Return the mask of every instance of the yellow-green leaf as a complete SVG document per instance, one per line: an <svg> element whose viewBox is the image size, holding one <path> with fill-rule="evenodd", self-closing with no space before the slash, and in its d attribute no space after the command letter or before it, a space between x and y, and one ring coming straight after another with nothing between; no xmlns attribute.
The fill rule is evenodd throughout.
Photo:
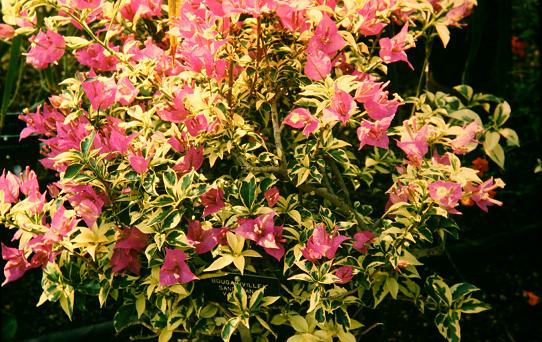
<svg viewBox="0 0 542 342"><path fill-rule="evenodd" d="M231 264L234 260L234 257L230 255L224 255L226 256L222 256L216 260L208 267L203 271L207 272L214 271L222 269L227 266Z"/></svg>
<svg viewBox="0 0 542 342"><path fill-rule="evenodd" d="M136 297L135 307L136 305L137 315L139 319L145 311L146 302L145 295L142 293Z"/></svg>

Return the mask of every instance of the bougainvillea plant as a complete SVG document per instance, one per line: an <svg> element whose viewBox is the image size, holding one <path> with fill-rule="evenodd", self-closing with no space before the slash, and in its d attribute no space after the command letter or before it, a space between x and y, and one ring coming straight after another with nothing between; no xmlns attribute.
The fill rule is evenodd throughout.
<svg viewBox="0 0 542 342"><path fill-rule="evenodd" d="M490 206L503 204L495 198L495 190L504 186L503 180L483 177L488 161L478 158L471 168L468 161L484 152L494 164L504 168L505 148L519 144L515 131L505 127L511 108L503 100L460 84L450 93L428 91L429 51L434 40L446 45L450 37L448 26L459 26L475 5L475 0L239 0L170 1L154 0L2 0L2 38L29 35L26 62L37 68L61 68L65 74L61 89L35 110L20 115L27 125L20 137L40 136L45 166L58 176L45 188L29 168L19 175L4 171L0 178L0 224L15 231L11 246L2 245L5 284L20 279L29 268L41 268L43 293L39 303L57 301L70 318L78 296L96 296L102 306L114 300L121 303L113 322L117 331L136 323L163 342L175 338L201 339L215 335L227 340L236 333L262 341L286 338L290 341L356 341L367 330L359 312L376 309L383 300L409 300L422 311L433 311L438 330L448 341L460 340L460 315L483 311L489 307L471 295L478 288L466 283L448 285L440 275L419 275L420 258L441 251L449 237L458 238L460 229L453 219L469 204L487 212ZM392 94L388 68L397 63L420 80L402 94ZM197 287L210 280L218 280L238 274L225 300L217 299ZM248 288L242 278L251 275L277 279L279 289ZM426 46L424 63L413 63L408 51L416 46Z"/></svg>

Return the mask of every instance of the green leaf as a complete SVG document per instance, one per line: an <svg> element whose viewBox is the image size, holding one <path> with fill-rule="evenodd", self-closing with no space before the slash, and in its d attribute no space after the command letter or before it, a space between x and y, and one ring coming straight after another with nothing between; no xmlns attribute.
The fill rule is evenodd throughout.
<svg viewBox="0 0 542 342"><path fill-rule="evenodd" d="M171 338L173 334L173 331L169 329L165 329L161 331L158 340L158 342L166 342L170 341Z"/></svg>
<svg viewBox="0 0 542 342"><path fill-rule="evenodd" d="M73 178L79 174L82 169L83 169L84 165L80 164L70 164L66 169L64 173L64 179L69 179Z"/></svg>
<svg viewBox="0 0 542 342"><path fill-rule="evenodd" d="M479 290L477 287L471 284L467 283L459 283L454 285L450 288L452 292L452 297L454 301L455 301L459 300L467 295Z"/></svg>
<svg viewBox="0 0 542 342"><path fill-rule="evenodd" d="M146 304L146 300L145 295L146 294L142 293L137 296L135 304L138 319L141 318L141 317L145 310Z"/></svg>
<svg viewBox="0 0 542 342"><path fill-rule="evenodd" d="M466 100L470 102L472 98L474 93L472 87L471 87L467 85L459 85L452 88L454 89L460 93Z"/></svg>
<svg viewBox="0 0 542 342"><path fill-rule="evenodd" d="M228 342L235 331L236 331L241 319L240 317L235 317L228 320L222 329L221 333L221 337L224 341Z"/></svg>
<svg viewBox="0 0 542 342"><path fill-rule="evenodd" d="M68 285L65 285L63 291L61 291L60 295L59 300L61 307L65 313L66 313L70 320L71 321L72 319L74 302L74 298L75 292L73 287Z"/></svg>
<svg viewBox="0 0 542 342"><path fill-rule="evenodd" d="M486 154L502 169L504 169L505 160L505 156L504 151L501 145L496 145L493 149L489 150L485 150Z"/></svg>
<svg viewBox="0 0 542 342"><path fill-rule="evenodd" d="M450 33L448 28L446 24L442 23L436 23L435 26L435 28L439 37L441 40L444 48L446 48L447 45L450 39Z"/></svg>
<svg viewBox="0 0 542 342"><path fill-rule="evenodd" d="M209 266L205 269L204 268L204 272L207 272L219 270L231 264L234 260L233 256L229 255L224 255L226 256L222 256L216 260Z"/></svg>
<svg viewBox="0 0 542 342"><path fill-rule="evenodd" d="M129 325L133 321L137 320L137 315L136 308L131 304L123 304L114 315L113 324L116 332L120 332Z"/></svg>
<svg viewBox="0 0 542 342"><path fill-rule="evenodd" d="M242 183L240 189L241 198L244 205L249 209L251 209L255 200L256 196L256 180L253 174L249 174Z"/></svg>
<svg viewBox="0 0 542 342"><path fill-rule="evenodd" d="M454 312L450 312L446 314L442 313L438 313L435 318L435 324L442 336L446 338L450 342L460 342L460 329L459 320L457 314L454 315Z"/></svg>
<svg viewBox="0 0 542 342"><path fill-rule="evenodd" d="M289 322L293 329L297 332L304 333L309 332L309 327L307 322L304 317L303 317L299 315L296 315L289 317Z"/></svg>
<svg viewBox="0 0 542 342"><path fill-rule="evenodd" d="M11 101L15 96L15 91L17 82L16 79L19 68L21 56L21 46L22 36L17 36L12 40L10 57L6 77L4 83L3 82L4 90L2 96L2 102L0 108L0 133L4 127L5 115L7 112Z"/></svg>
<svg viewBox="0 0 542 342"><path fill-rule="evenodd" d="M277 335L265 320L263 319L258 315L255 316L255 317L261 325L275 337L276 340L277 336Z"/></svg>
<svg viewBox="0 0 542 342"><path fill-rule="evenodd" d="M320 299L321 295L319 290L317 289L316 289L312 291L309 302L309 307L307 311L307 313L309 313L316 309L319 305L320 303Z"/></svg>
<svg viewBox="0 0 542 342"><path fill-rule="evenodd" d="M426 280L428 294L438 303L446 307L450 307L452 303L452 294L451 290L447 284L443 281L441 277L437 276L431 276Z"/></svg>
<svg viewBox="0 0 542 342"><path fill-rule="evenodd" d="M375 278L372 285L372 292L375 304L374 303L375 308L386 296L389 292L389 290L387 286L385 286L388 275L387 273L382 272L378 272L375 276Z"/></svg>
<svg viewBox="0 0 542 342"><path fill-rule="evenodd" d="M90 134L81 141L80 146L81 152L84 154L82 155L88 156L90 149L94 141L94 139L96 132L93 130Z"/></svg>
<svg viewBox="0 0 542 342"><path fill-rule="evenodd" d="M460 308L460 312L468 314L477 313L491 309L490 305L479 300L474 298L469 298L462 302Z"/></svg>
<svg viewBox="0 0 542 342"><path fill-rule="evenodd" d="M385 284L387 291L389 292L393 299L397 299L397 295L399 290L399 285L397 281L394 277L388 277Z"/></svg>
<svg viewBox="0 0 542 342"><path fill-rule="evenodd" d="M460 121L465 123L469 123L473 121L476 121L480 123L482 122L478 114L475 112L469 109L464 108L454 112L453 112L447 115L452 118Z"/></svg>
<svg viewBox="0 0 542 342"><path fill-rule="evenodd" d="M512 129L508 128L504 128L499 130L499 134L505 138L508 146L520 146L518 134Z"/></svg>
<svg viewBox="0 0 542 342"><path fill-rule="evenodd" d="M495 123L497 127L500 127L509 119L511 111L511 108L508 102L504 101L504 102L498 104L495 109L493 118Z"/></svg>
<svg viewBox="0 0 542 342"><path fill-rule="evenodd" d="M346 330L350 329L351 321L350 323L350 318L347 311L344 308L340 307L334 311L335 317L336 322L340 325Z"/></svg>
<svg viewBox="0 0 542 342"><path fill-rule="evenodd" d="M484 148L486 151L490 151L494 149L496 145L498 145L500 138L500 134L497 132L493 131L489 131L485 133L484 138Z"/></svg>

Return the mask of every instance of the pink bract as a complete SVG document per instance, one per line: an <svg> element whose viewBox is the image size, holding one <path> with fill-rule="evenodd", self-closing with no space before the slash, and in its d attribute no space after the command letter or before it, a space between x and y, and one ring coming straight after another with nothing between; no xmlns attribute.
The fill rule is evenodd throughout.
<svg viewBox="0 0 542 342"><path fill-rule="evenodd" d="M215 228L203 229L201 226L201 222L197 220L190 220L188 225L187 236L188 241L195 247L197 254L201 254L206 253L212 250L219 242L219 238L223 233L221 228Z"/></svg>
<svg viewBox="0 0 542 342"><path fill-rule="evenodd" d="M30 51L28 52L26 62L39 69L45 69L48 65L57 61L64 55L65 49L65 42L63 36L51 30L47 30L46 32L41 31L35 36L30 39L32 43Z"/></svg>
<svg viewBox="0 0 542 342"><path fill-rule="evenodd" d="M205 207L203 214L205 216L207 216L217 212L222 209L225 205L224 200L224 192L219 188L212 188L204 194L200 196L200 198Z"/></svg>
<svg viewBox="0 0 542 342"><path fill-rule="evenodd" d="M350 239L349 237L338 235L338 228L336 225L332 234L328 234L326 230L325 224L318 224L315 228L311 236L308 240L305 247L301 251L304 257L308 260L313 262L324 257L328 259L333 259L341 243Z"/></svg>
<svg viewBox="0 0 542 342"><path fill-rule="evenodd" d="M8 283L16 280L22 277L30 267L30 263L25 259L24 252L16 248L9 247L1 243L2 254L2 258L8 261L4 267L4 273L5 279L1 286L3 286Z"/></svg>
<svg viewBox="0 0 542 342"><path fill-rule="evenodd" d="M462 196L462 192L461 185L457 183L453 182L443 181L437 181L429 184L429 193L432 199L434 200L451 214L462 214L454 208L458 203Z"/></svg>
<svg viewBox="0 0 542 342"><path fill-rule="evenodd" d="M189 267L186 263L186 255L182 250L171 249L166 247L165 249L166 253L165 257L164 262L160 269L160 285L165 286L188 283L194 280L198 279L192 272Z"/></svg>
<svg viewBox="0 0 542 342"><path fill-rule="evenodd" d="M370 231L363 231L361 232L357 232L354 236L353 248L357 250L362 253L368 253L368 251L367 244L374 239L375 235L376 236L374 232Z"/></svg>
<svg viewBox="0 0 542 342"><path fill-rule="evenodd" d="M401 30L398 34L391 38L383 38L379 40L380 50L379 55L385 63L390 63L398 61L403 61L407 63L411 69L414 69L412 65L408 60L408 58L404 50L410 47L406 45L406 41L408 29L408 24L405 24Z"/></svg>

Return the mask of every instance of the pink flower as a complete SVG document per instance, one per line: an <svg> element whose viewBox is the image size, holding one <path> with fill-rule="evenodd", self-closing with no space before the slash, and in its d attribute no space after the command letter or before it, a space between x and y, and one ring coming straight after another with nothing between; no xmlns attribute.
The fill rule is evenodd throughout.
<svg viewBox="0 0 542 342"><path fill-rule="evenodd" d="M120 273L125 270L131 272L132 274L139 275L141 267L141 264L139 258L140 253L134 249L123 249L115 247L110 262L112 269L111 269L113 273Z"/></svg>
<svg viewBox="0 0 542 342"><path fill-rule="evenodd" d="M141 266L139 255L148 245L148 237L146 235L136 228L128 228L121 232L121 238L116 242L111 260L112 272L119 273L124 270L127 270L134 274L139 275Z"/></svg>
<svg viewBox="0 0 542 342"><path fill-rule="evenodd" d="M472 9L476 4L476 0L467 0L456 3L454 3L454 7L447 12L445 19L445 24L447 25L460 27L459 21L464 18L470 15Z"/></svg>
<svg viewBox="0 0 542 342"><path fill-rule="evenodd" d="M125 106L129 105L133 102L139 91L134 86L128 77L123 77L117 82L116 101Z"/></svg>
<svg viewBox="0 0 542 342"><path fill-rule="evenodd" d="M3 286L8 283L16 280L22 277L25 273L30 267L29 263L24 256L24 252L16 248L8 247L1 242L2 255L2 259L7 260L7 262L4 268L4 273L5 279L1 286Z"/></svg>
<svg viewBox="0 0 542 342"><path fill-rule="evenodd" d="M65 42L63 36L51 30L47 30L46 32L40 31L37 35L30 38L32 43L30 51L28 52L26 62L39 69L45 69L48 65L57 61L64 55L65 49Z"/></svg>
<svg viewBox="0 0 542 342"><path fill-rule="evenodd" d="M239 218L239 226L235 229L235 233L239 234L245 238L256 242L256 244L264 248L267 253L279 260L281 259L284 253L284 247L278 243L281 241L282 226L274 226L274 220L275 212L269 212L271 213L264 214L254 219Z"/></svg>
<svg viewBox="0 0 542 342"><path fill-rule="evenodd" d="M192 137L197 137L201 131L207 131L209 127L209 125L206 118L204 114L200 114L193 118L185 120L185 124L187 129L189 133Z"/></svg>
<svg viewBox="0 0 542 342"><path fill-rule="evenodd" d="M408 121L405 121L404 124L405 129L401 136L401 141L397 142L397 146L401 148L406 154L408 159L416 166L420 166L422 159L429 149L427 141L429 128L427 124L423 126L420 130L414 133L408 125Z"/></svg>
<svg viewBox="0 0 542 342"><path fill-rule="evenodd" d="M143 173L147 172L148 168L149 160L148 160L140 154L136 154L132 152L130 152L128 156L128 159L133 169L139 174L143 174Z"/></svg>
<svg viewBox="0 0 542 342"><path fill-rule="evenodd" d="M416 186L414 183L410 183L407 185L403 185L399 183L393 186L389 191L389 198L385 206L385 210L387 210L394 204L400 202L409 202L409 199L416 190Z"/></svg>
<svg viewBox="0 0 542 342"><path fill-rule="evenodd" d="M378 3L371 1L367 1L362 9L358 10L359 19L361 19L361 24L359 28L360 33L366 36L370 36L379 34L386 25L386 24L376 17L377 11L379 12Z"/></svg>
<svg viewBox="0 0 542 342"><path fill-rule="evenodd" d="M203 203L205 207L203 215L207 216L214 213L219 211L225 206L224 199L224 192L219 188L212 188L204 194L199 197Z"/></svg>
<svg viewBox="0 0 542 342"><path fill-rule="evenodd" d="M186 255L183 251L179 250L170 249L166 247L166 253L164 262L160 270L160 285L164 286L187 283L194 280L198 279L192 272L189 267L186 263Z"/></svg>
<svg viewBox="0 0 542 342"><path fill-rule="evenodd" d="M264 197L266 200L269 207L273 207L278 201L280 197L280 194L278 188L277 188L274 186L273 186L264 193Z"/></svg>
<svg viewBox="0 0 542 342"><path fill-rule="evenodd" d="M204 150L203 145L199 147L193 147L188 150L186 154L180 162L176 164L173 168L179 174L183 175L189 172L193 169L197 171L203 164L203 156Z"/></svg>
<svg viewBox="0 0 542 342"><path fill-rule="evenodd" d="M113 55L106 54L105 49L103 46L97 43L94 43L77 51L75 54L77 61L81 64L87 66L92 69L103 71L115 71L118 63L118 59Z"/></svg>
<svg viewBox="0 0 542 342"><path fill-rule="evenodd" d="M140 17L147 19L156 16L160 16L162 13L162 0L127 0L121 8L120 11L122 17L128 20L133 20L137 12Z"/></svg>
<svg viewBox="0 0 542 342"><path fill-rule="evenodd" d="M390 63L398 61L403 61L407 63L411 69L414 69L410 62L409 63L408 58L404 50L410 47L406 45L406 41L408 30L408 24L405 24L401 30L398 34L391 38L383 38L379 40L380 50L379 55L384 63Z"/></svg>
<svg viewBox="0 0 542 342"><path fill-rule="evenodd" d="M38 106L35 112L31 112L19 115L19 119L25 121L27 125L20 133L20 139L24 139L34 133L48 137L55 135L57 122L63 122L65 118L62 114L50 105L46 103L42 106Z"/></svg>
<svg viewBox="0 0 542 342"><path fill-rule="evenodd" d="M66 211L64 206L59 206L52 218L49 230L45 234L45 238L51 241L59 241L70 232L73 230L79 221L73 216L66 216Z"/></svg>
<svg viewBox="0 0 542 342"><path fill-rule="evenodd" d="M332 99L331 105L328 109L324 109L323 114L323 120L325 123L337 120L340 120L344 126L351 116L355 111L357 107L353 98L350 94L342 90L335 86L334 95Z"/></svg>
<svg viewBox="0 0 542 342"><path fill-rule="evenodd" d="M117 87L116 83L112 78L108 78L100 77L101 78L96 78L83 82L82 87L85 93L89 99L92 107L95 110L104 110L108 108L114 104L116 95Z"/></svg>
<svg viewBox="0 0 542 342"><path fill-rule="evenodd" d="M187 238L190 243L196 248L196 254L202 254L210 251L219 243L219 237L223 234L223 230L219 228L202 229L200 221L196 220L190 220L188 225Z"/></svg>
<svg viewBox="0 0 542 342"><path fill-rule="evenodd" d="M108 199L102 194L98 194L91 185L75 185L63 184L62 188L64 191L72 193L68 198L75 211L78 216L82 217L88 227L92 227L95 223L97 219L102 213L102 209Z"/></svg>
<svg viewBox="0 0 542 342"><path fill-rule="evenodd" d="M371 100L364 102L364 106L369 116L370 117L375 120L379 120L385 118L394 116L400 103L397 99L388 100L388 91L385 92L380 92L374 97Z"/></svg>
<svg viewBox="0 0 542 342"><path fill-rule="evenodd" d="M303 108L296 108L289 113L284 120L284 124L288 125L294 128L304 128L302 133L306 136L310 135L313 132L318 128L319 121L313 116L310 113L307 109Z"/></svg>
<svg viewBox="0 0 542 342"><path fill-rule="evenodd" d="M12 26L5 24L0 24L0 39L8 39L12 38L15 34L15 30Z"/></svg>
<svg viewBox="0 0 542 342"><path fill-rule="evenodd" d="M165 109L159 110L158 113L159 116L162 120L177 123L183 122L187 117L189 113L186 109L183 102L186 95L193 93L193 89L188 86L184 86L183 88L175 90L173 94L172 104L171 104Z"/></svg>
<svg viewBox="0 0 542 342"><path fill-rule="evenodd" d="M450 162L449 153L445 153L441 156L439 155L437 150L434 150L432 158L434 164L449 165L450 165Z"/></svg>
<svg viewBox="0 0 542 342"><path fill-rule="evenodd" d="M20 174L20 191L27 196L32 196L30 195L35 194L39 193L39 186L37 177L36 173L27 166L25 169L25 172Z"/></svg>
<svg viewBox="0 0 542 342"><path fill-rule="evenodd" d="M105 142L102 151L115 152L122 154L126 154L129 148L131 140L135 137L137 133L134 133L129 136L127 136L124 130L117 125L110 124L108 125L109 131L109 136Z"/></svg>
<svg viewBox="0 0 542 342"><path fill-rule="evenodd" d="M504 203L493 198L495 193L495 188L504 188L504 182L500 179L498 179L494 182L492 177L478 186L474 186L470 183L466 184L465 191L466 193L470 193L470 197L477 205L481 209L486 212L488 212L488 206L496 205L500 206Z"/></svg>
<svg viewBox="0 0 542 342"><path fill-rule="evenodd" d="M335 22L325 13L315 30L313 37L309 41L307 47L307 52L321 51L330 57L333 57L337 52L339 50L345 46L345 41L338 32Z"/></svg>
<svg viewBox="0 0 542 342"><path fill-rule="evenodd" d="M318 224L315 228L312 235L308 240L305 249L304 247L301 251L304 257L309 261L313 262L325 256L326 258L330 259L334 258L335 254L341 243L349 239L349 237L338 235L338 226L335 227L331 235L326 232L325 224Z"/></svg>
<svg viewBox="0 0 542 342"><path fill-rule="evenodd" d="M10 172L6 173L4 169L0 178L0 196L3 192L3 201L6 203L12 203L16 202L19 196L20 190L20 179Z"/></svg>
<svg viewBox="0 0 542 342"><path fill-rule="evenodd" d="M370 117L375 120L380 120L387 117L394 116L400 103L397 99L388 100L388 91L384 91L384 89L387 85L387 83L375 82L369 79L363 81L356 91L355 100L364 104L365 109Z"/></svg>
<svg viewBox="0 0 542 342"><path fill-rule="evenodd" d="M57 253L53 252L52 241L46 239L44 235L36 235L28 242L27 247L32 250L33 254L30 264L30 268L44 267L50 262L54 262L54 258Z"/></svg>
<svg viewBox="0 0 542 342"><path fill-rule="evenodd" d="M457 137L450 142L450 146L451 145L455 154L464 154L470 151L475 148L478 142L476 139L477 134L483 131L483 129L478 122L474 121L463 127L463 128L457 136Z"/></svg>
<svg viewBox="0 0 542 342"><path fill-rule="evenodd" d="M71 5L78 9L82 10L83 9L94 9L98 8L101 4L102 0L72 0L72 1Z"/></svg>
<svg viewBox="0 0 542 342"><path fill-rule="evenodd" d="M363 231L361 232L357 232L354 236L353 248L364 254L369 252L368 251L367 244L373 240L376 235L371 231Z"/></svg>
<svg viewBox="0 0 542 342"><path fill-rule="evenodd" d="M378 121L374 122L370 122L364 119L360 126L357 130L357 137L360 142L359 149L367 145L383 148L387 149L389 144L389 139L387 134L387 130L389 127L393 117L388 117Z"/></svg>
<svg viewBox="0 0 542 342"><path fill-rule="evenodd" d="M149 242L147 235L142 232L138 229L134 227L128 228L121 231L121 237L116 243L116 248L125 249L133 249L139 252L143 251L147 246Z"/></svg>
<svg viewBox="0 0 542 342"><path fill-rule="evenodd" d="M332 69L332 65L330 57L320 50L316 50L312 51L307 51L307 61L304 68L304 72L311 80L318 81L324 79L328 75L329 75Z"/></svg>
<svg viewBox="0 0 542 342"><path fill-rule="evenodd" d="M353 277L353 267L348 265L346 266L342 266L335 270L335 276L339 278L336 282L338 284L345 284L351 281Z"/></svg>
<svg viewBox="0 0 542 342"><path fill-rule="evenodd" d="M441 181L437 181L429 184L429 193L432 199L434 200L448 212L452 214L462 214L454 208L458 203L462 196L462 192L461 185L457 183L453 182Z"/></svg>
<svg viewBox="0 0 542 342"><path fill-rule="evenodd" d="M277 3L276 14L278 16L283 27L290 31L297 32L301 32L301 33L310 29L310 24L305 17L306 10L302 8L296 8L300 5L295 2L290 3Z"/></svg>

